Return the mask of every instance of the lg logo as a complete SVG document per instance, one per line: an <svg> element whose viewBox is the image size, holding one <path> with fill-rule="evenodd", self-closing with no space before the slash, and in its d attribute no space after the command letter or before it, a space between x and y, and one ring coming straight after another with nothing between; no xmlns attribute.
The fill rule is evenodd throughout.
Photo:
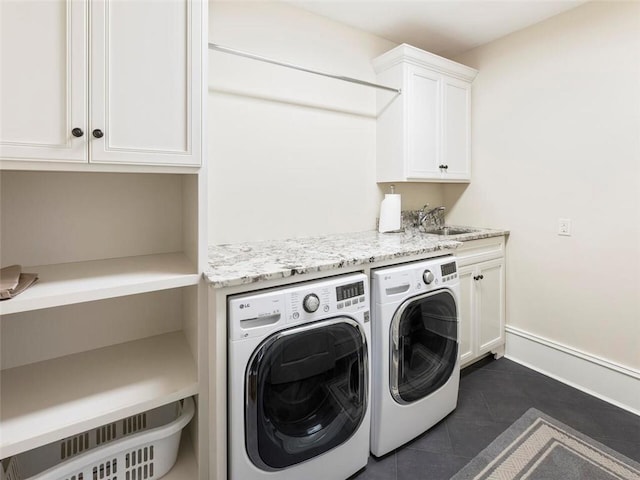
<svg viewBox="0 0 640 480"><path fill-rule="evenodd" d="M250 308L250 304L248 303L244 304L240 304L239 307L240 309L249 308Z"/></svg>

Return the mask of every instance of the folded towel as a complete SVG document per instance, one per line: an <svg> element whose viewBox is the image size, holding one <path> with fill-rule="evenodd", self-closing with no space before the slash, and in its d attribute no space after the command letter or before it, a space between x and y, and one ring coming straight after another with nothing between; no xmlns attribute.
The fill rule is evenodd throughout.
<svg viewBox="0 0 640 480"><path fill-rule="evenodd" d="M38 275L31 273L22 273L22 267L19 265L13 265L0 269L0 300L6 300L14 297L26 289L38 279Z"/></svg>

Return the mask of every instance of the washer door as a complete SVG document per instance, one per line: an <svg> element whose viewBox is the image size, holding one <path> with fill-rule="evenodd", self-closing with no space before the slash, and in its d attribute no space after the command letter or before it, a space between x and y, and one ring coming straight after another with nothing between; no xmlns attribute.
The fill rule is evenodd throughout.
<svg viewBox="0 0 640 480"><path fill-rule="evenodd" d="M245 441L248 454L254 464L264 470L282 469L317 456L345 442L359 427L366 413L367 386L368 378L366 338L358 323L351 319L344 317L297 327L274 334L261 344L250 359L246 375Z"/></svg>
<svg viewBox="0 0 640 480"><path fill-rule="evenodd" d="M458 318L455 298L449 290L444 289L408 299L396 312L391 323L390 338L390 388L392 396L398 403L406 404L422 399L445 384L453 372L457 361L458 353Z"/></svg>

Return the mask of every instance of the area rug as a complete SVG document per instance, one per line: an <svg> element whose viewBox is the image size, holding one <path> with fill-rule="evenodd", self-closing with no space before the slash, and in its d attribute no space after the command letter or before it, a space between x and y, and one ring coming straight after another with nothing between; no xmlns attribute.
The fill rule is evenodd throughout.
<svg viewBox="0 0 640 480"><path fill-rule="evenodd" d="M450 480L526 480L640 480L640 464L590 438L537 410L531 408Z"/></svg>

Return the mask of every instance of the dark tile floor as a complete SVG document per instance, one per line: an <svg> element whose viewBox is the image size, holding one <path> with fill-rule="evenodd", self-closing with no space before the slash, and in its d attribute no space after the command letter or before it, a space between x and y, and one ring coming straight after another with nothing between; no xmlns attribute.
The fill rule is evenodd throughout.
<svg viewBox="0 0 640 480"><path fill-rule="evenodd" d="M393 452L380 459L370 458L366 468L349 480L447 480L465 465L531 407L541 411L640 463L640 417L618 408L596 398L506 359L497 360L486 359L463 370L461 376L458 406L451 414L423 435Z"/></svg>

